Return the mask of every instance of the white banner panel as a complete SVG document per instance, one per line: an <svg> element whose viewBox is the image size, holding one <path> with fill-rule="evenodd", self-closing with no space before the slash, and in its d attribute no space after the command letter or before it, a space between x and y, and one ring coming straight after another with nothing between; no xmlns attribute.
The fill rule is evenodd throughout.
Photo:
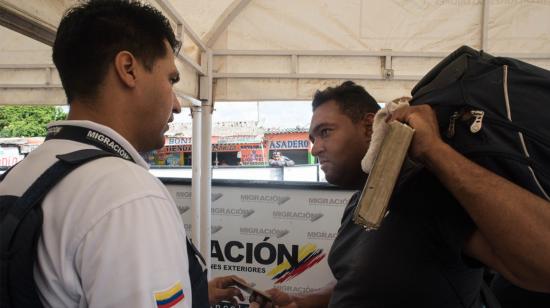
<svg viewBox="0 0 550 308"><path fill-rule="evenodd" d="M290 186L270 187L247 186L212 186L212 240L211 267L213 276L237 275L254 284L261 289L278 288L289 293L308 293L322 288L333 279L327 263L328 252L336 235L344 208L353 192L333 189L301 189ZM168 188L175 200L182 216L187 232L191 232L191 187L186 185L177 185L167 184ZM246 302L240 307L247 307Z"/></svg>

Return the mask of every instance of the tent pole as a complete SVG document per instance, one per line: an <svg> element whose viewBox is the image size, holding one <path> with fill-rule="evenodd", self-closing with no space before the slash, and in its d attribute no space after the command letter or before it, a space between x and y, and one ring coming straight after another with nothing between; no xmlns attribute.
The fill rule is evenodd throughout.
<svg viewBox="0 0 550 308"><path fill-rule="evenodd" d="M200 203L201 171L201 106L191 106L192 126L192 180L191 189L192 191L191 196L192 232L191 230L192 240L195 245L200 245L200 233L201 227L200 223L201 211Z"/></svg>
<svg viewBox="0 0 550 308"><path fill-rule="evenodd" d="M200 97L202 101L202 121L201 125L202 129L201 152L201 185L200 189L201 195L201 204L200 227L201 225L200 245L199 249L206 262L207 267L210 268L211 260L211 185L212 169L211 163L212 147L211 143L212 131L213 93L212 64L212 52L209 50L202 54L206 61L207 71L207 75L200 78ZM210 277L210 270L208 274Z"/></svg>
<svg viewBox="0 0 550 308"><path fill-rule="evenodd" d="M480 49L487 51L488 47L488 32L489 10L489 0L483 0L482 10L481 31L481 36Z"/></svg>

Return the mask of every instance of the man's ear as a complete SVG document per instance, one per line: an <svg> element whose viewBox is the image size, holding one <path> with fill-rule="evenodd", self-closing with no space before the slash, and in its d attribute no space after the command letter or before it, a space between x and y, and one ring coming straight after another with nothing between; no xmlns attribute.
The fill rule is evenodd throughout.
<svg viewBox="0 0 550 308"><path fill-rule="evenodd" d="M362 124L364 125L365 129L365 133L370 139L370 137L372 133L372 129L374 121L374 118L375 114L373 113L366 113L362 120Z"/></svg>
<svg viewBox="0 0 550 308"><path fill-rule="evenodd" d="M128 51L120 51L115 57L114 62L114 66L116 74L121 82L128 87L133 88L136 86L136 71L138 63L136 58Z"/></svg>
<svg viewBox="0 0 550 308"><path fill-rule="evenodd" d="M374 121L374 118L375 114L373 113L368 113L364 116L364 120L366 124L367 125L372 126Z"/></svg>

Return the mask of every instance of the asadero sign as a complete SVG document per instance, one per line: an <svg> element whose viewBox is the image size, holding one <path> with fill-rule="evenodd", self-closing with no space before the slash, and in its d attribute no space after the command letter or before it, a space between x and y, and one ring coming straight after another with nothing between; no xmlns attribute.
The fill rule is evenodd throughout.
<svg viewBox="0 0 550 308"><path fill-rule="evenodd" d="M309 146L309 140L290 140L288 141L272 141L270 144L270 149L307 149Z"/></svg>

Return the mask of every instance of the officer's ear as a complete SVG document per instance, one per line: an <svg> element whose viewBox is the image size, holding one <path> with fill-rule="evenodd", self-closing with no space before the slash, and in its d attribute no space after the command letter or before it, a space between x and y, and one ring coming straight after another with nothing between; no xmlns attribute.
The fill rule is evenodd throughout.
<svg viewBox="0 0 550 308"><path fill-rule="evenodd" d="M128 87L133 88L136 86L136 72L138 68L138 63L137 59L133 55L133 54L127 51L121 51L115 56L114 63L114 67L116 74L121 82L123 84Z"/></svg>

